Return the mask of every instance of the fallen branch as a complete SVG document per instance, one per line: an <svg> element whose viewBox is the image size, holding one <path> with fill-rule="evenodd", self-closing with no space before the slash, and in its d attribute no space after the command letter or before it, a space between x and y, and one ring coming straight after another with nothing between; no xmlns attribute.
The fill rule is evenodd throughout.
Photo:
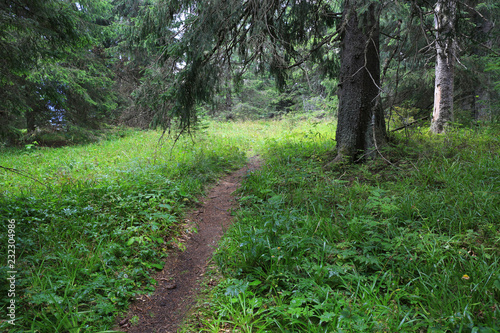
<svg viewBox="0 0 500 333"><path fill-rule="evenodd" d="M27 173L13 168L3 167L5 166L0 166L0 169L6 170L6 171L14 173L19 175L30 179L42 185L47 186L47 184L40 181L34 177Z"/></svg>
<svg viewBox="0 0 500 333"><path fill-rule="evenodd" d="M431 116L427 116L422 118L412 121L414 122L409 123L395 129L391 130L391 132L400 131L398 130L404 129L415 124L416 123L422 120L425 120L429 118Z"/></svg>

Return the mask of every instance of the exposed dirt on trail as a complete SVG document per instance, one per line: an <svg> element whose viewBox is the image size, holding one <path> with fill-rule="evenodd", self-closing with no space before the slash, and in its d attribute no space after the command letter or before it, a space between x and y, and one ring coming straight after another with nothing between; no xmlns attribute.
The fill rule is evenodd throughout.
<svg viewBox="0 0 500 333"><path fill-rule="evenodd" d="M196 299L201 279L205 272L206 267L221 237L231 223L232 218L230 214L231 208L235 208L235 198L233 192L237 190L246 174L260 168L261 161L258 155L251 158L245 167L221 179L208 193L202 200L202 204L195 210L186 215L186 225L196 225L197 232L184 234L183 244L184 251L178 249L169 253L163 271L154 276L157 283L156 290L153 296L149 297L143 295L131 304L131 308L126 318L118 322L119 331L134 333L171 333L176 332L185 315ZM130 319L135 316L139 318L138 324L131 325Z"/></svg>

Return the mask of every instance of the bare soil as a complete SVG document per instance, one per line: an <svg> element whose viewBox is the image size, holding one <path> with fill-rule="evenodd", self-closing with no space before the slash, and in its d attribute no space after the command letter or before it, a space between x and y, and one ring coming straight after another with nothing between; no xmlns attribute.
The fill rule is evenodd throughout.
<svg viewBox="0 0 500 333"><path fill-rule="evenodd" d="M143 295L137 298L132 304L129 312L126 317L118 320L116 329L124 332L137 333L172 333L177 331L190 307L194 304L201 281L213 252L216 248L220 238L232 222L231 209L235 208L236 199L234 193L239 187L243 178L250 172L260 168L261 161L258 155L251 158L246 166L220 180L208 193L198 208L188 213L185 219L186 226L195 226L196 231L183 234L179 240L180 245L169 254L163 270L156 275L157 286L154 294L150 297ZM139 318L138 323L131 323L131 318Z"/></svg>

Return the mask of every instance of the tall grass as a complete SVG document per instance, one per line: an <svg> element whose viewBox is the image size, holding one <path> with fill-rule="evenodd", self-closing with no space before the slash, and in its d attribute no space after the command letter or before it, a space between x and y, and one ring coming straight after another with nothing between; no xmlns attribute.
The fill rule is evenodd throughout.
<svg viewBox="0 0 500 333"><path fill-rule="evenodd" d="M489 128L475 130L461 129L452 130L445 136L431 136L425 131L414 131L410 137L395 136L392 147L382 152L391 165L381 158L354 166L338 165L335 170L327 171L324 166L334 157L330 154L334 147L331 130L306 127L299 131L287 132L267 141L262 150L266 163L263 169L250 175L242 187L238 220L227 234L214 260L224 276L196 322L206 332L218 332L229 327L233 331L258 332L500 332L500 227L500 140L499 131Z"/></svg>

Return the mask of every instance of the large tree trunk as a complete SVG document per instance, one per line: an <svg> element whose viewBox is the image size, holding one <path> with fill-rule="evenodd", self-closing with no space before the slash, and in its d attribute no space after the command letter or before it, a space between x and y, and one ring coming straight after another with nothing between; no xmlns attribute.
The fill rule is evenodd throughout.
<svg viewBox="0 0 500 333"><path fill-rule="evenodd" d="M333 162L358 160L362 157L369 157L373 155L376 149L386 143L386 133L384 116L381 104L380 89L379 27L378 3L372 2L364 12L358 13L360 7L370 2L369 0L345 0L344 5L343 21L346 27L343 32L340 56L341 60L340 79L338 95L339 99L338 124L336 133L337 149L337 156Z"/></svg>
<svg viewBox="0 0 500 333"><path fill-rule="evenodd" d="M435 133L442 133L447 123L453 120L453 98L454 76L454 66L456 49L455 32L455 25L457 0L438 0L435 9L436 48L437 54L436 58L435 77L435 86L433 114L431 124L431 131Z"/></svg>

